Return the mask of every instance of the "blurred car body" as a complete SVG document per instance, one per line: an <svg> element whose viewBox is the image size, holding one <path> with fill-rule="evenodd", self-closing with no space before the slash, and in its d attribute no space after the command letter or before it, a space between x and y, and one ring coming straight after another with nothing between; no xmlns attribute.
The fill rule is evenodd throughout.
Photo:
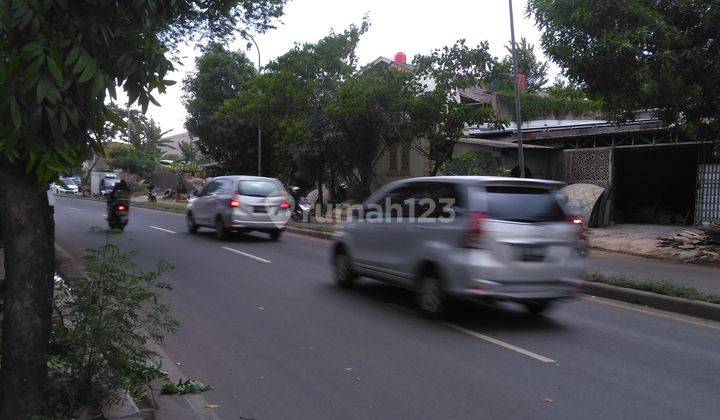
<svg viewBox="0 0 720 420"><path fill-rule="evenodd" d="M568 213L557 190L564 185L556 181L494 177L449 177L415 178L393 182L374 193L363 205L363 214L348 223L336 235L333 254L336 280L343 286L351 286L356 276L364 276L415 290L418 307L427 314L438 314L445 310L449 297L483 301L506 300L523 303L531 313L542 313L555 300L575 296L585 274L585 246L583 221Z"/></svg>

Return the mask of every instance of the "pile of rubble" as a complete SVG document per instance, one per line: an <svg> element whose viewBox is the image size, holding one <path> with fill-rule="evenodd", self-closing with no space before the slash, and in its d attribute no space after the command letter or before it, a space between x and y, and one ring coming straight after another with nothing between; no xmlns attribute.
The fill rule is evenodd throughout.
<svg viewBox="0 0 720 420"><path fill-rule="evenodd" d="M710 237L705 233L701 231L691 230L682 230L672 235L658 238L659 247L668 247L688 252L687 258L695 261L716 262L720 262L720 246L714 244Z"/></svg>

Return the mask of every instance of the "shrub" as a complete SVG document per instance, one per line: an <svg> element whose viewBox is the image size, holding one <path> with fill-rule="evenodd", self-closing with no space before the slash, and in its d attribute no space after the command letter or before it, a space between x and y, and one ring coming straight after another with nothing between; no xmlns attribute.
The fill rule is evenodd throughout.
<svg viewBox="0 0 720 420"><path fill-rule="evenodd" d="M67 415L74 415L79 407L96 410L106 404L115 402L122 392L129 391L137 397L142 396L145 384L163 373L152 361L155 354L146 347L149 341L162 342L164 334L174 332L179 325L169 314L169 307L159 301L159 291L171 289L168 284L159 281L160 276L173 268L167 263L161 262L153 272L142 272L132 260L136 252L122 252L115 244L107 243L96 249L89 249L83 260L87 278L72 281L72 299L64 298L59 310L63 320L54 327L52 342L52 355L48 365L50 373L50 387L54 408Z"/></svg>

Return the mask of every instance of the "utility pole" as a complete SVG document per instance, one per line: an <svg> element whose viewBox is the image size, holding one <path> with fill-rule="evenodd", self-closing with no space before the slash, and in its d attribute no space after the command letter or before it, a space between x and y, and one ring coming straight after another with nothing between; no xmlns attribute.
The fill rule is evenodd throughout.
<svg viewBox="0 0 720 420"><path fill-rule="evenodd" d="M520 101L519 78L519 74L520 74L517 61L513 13L512 0L508 0L509 2L510 30L511 28L511 45L513 65L513 70L515 101L515 115L517 130L518 156L518 164L521 178L525 178L525 169L523 148L521 108Z"/></svg>
<svg viewBox="0 0 720 420"><path fill-rule="evenodd" d="M262 134L261 123L258 122L257 140L258 154L258 162L257 166L258 170L257 176L262 176L262 162L261 164L262 156L262 149L261 151L262 143ZM248 33L243 31L243 35L247 36L251 40L255 46L257 51L257 60L258 76L261 72L261 55L259 47L253 36Z"/></svg>

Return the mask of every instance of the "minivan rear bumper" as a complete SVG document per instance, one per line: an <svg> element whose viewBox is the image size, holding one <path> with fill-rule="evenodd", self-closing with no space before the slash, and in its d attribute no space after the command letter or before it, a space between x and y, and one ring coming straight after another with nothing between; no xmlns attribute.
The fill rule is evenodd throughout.
<svg viewBox="0 0 720 420"><path fill-rule="evenodd" d="M575 297L581 288L584 281L572 278L547 281L541 281L523 282L519 281L507 282L501 282L478 279L472 280L464 290L455 290L453 294L457 295L457 297L474 300L499 300L522 301L553 300Z"/></svg>

